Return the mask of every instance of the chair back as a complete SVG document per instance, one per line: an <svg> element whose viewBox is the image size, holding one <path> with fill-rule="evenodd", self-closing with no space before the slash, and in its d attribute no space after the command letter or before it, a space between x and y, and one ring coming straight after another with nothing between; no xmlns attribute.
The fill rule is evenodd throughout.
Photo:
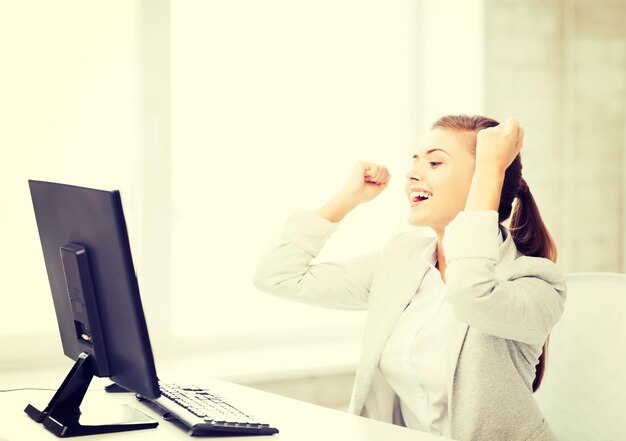
<svg viewBox="0 0 626 441"><path fill-rule="evenodd" d="M592 272L586 273L566 273L568 289L563 315L551 333L547 356L546 372L541 385L535 396L544 415L558 439L565 441L615 440L626 441L626 274Z"/></svg>

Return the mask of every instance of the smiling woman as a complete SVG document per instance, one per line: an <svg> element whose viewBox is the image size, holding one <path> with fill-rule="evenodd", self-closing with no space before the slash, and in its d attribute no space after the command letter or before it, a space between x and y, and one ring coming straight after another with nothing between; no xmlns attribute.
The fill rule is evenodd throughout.
<svg viewBox="0 0 626 441"><path fill-rule="evenodd" d="M565 279L555 264L555 247L521 175L522 130L514 117L502 123L482 116L456 115L439 118L421 141L406 177L406 195L410 206L409 223L433 229L437 238L424 238L407 233L398 235L377 251L347 260L317 263L313 262L328 238L352 209L377 197L386 188L391 176L383 165L358 162L345 185L316 212L300 211L289 217L279 238L270 245L258 265L253 281L262 290L287 299L338 309L367 310L367 318L362 352L349 409L355 414L461 440L491 439L556 441L531 395L540 385L544 371L546 342L563 309L566 291ZM513 203L512 195L518 197L510 229L500 224L510 216ZM538 238L529 244L528 237Z"/></svg>

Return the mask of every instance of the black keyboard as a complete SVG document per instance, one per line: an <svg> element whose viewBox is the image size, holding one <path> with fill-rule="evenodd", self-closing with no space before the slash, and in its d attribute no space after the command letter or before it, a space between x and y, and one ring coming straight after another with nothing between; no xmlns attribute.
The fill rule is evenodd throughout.
<svg viewBox="0 0 626 441"><path fill-rule="evenodd" d="M278 433L278 429L259 421L249 414L240 410L228 402L223 397L203 388L194 386L186 387L173 384L166 384L160 383L161 397L151 401L159 406L166 412L163 418L178 420L190 429L189 435L207 435L220 433L269 435Z"/></svg>

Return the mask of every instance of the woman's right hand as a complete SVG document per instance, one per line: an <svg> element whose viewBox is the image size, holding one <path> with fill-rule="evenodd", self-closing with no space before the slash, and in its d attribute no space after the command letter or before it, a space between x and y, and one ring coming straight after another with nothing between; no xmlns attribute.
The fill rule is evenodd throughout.
<svg viewBox="0 0 626 441"><path fill-rule="evenodd" d="M378 164L367 162L358 162L355 166L347 181L337 194L315 212L318 215L332 222L338 222L344 218L351 210L362 203L370 201L381 193L386 188L390 178L390 175L386 167Z"/></svg>
<svg viewBox="0 0 626 441"><path fill-rule="evenodd" d="M352 172L344 186L339 193L353 199L356 205L367 202L373 199L381 193L386 188L390 178L390 175L386 167L378 164L360 161L356 164Z"/></svg>

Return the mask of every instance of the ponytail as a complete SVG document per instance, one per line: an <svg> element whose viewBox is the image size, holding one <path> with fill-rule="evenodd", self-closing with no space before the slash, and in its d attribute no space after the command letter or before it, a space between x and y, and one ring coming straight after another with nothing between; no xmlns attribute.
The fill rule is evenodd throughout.
<svg viewBox="0 0 626 441"><path fill-rule="evenodd" d="M543 222L535 201L524 179L522 178L517 194L517 202L512 214L509 229L518 250L523 254L527 256L543 257L555 262L557 257L556 247L553 239Z"/></svg>
<svg viewBox="0 0 626 441"><path fill-rule="evenodd" d="M511 217L509 230L517 248L521 253L527 256L541 257L549 259L555 263L557 256L556 246L552 237L544 224L535 201L531 193L525 180L521 177L517 193L517 202ZM535 369L535 378L532 385L533 393L538 389L544 376L549 338L548 336Z"/></svg>

